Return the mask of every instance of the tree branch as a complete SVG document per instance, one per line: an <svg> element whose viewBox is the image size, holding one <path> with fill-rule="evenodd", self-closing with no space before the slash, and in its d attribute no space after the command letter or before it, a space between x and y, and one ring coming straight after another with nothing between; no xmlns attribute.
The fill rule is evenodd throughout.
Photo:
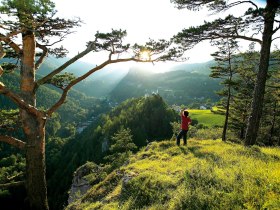
<svg viewBox="0 0 280 210"><path fill-rule="evenodd" d="M7 177L8 182L9 181L11 181L16 178L17 178L22 175L23 175L23 172L21 172L13 176L9 177Z"/></svg>
<svg viewBox="0 0 280 210"><path fill-rule="evenodd" d="M249 0L247 1L239 1L231 3L228 5L226 6L230 8L244 3L248 3L252 4L255 8L257 11L259 9L257 5L253 2Z"/></svg>
<svg viewBox="0 0 280 210"><path fill-rule="evenodd" d="M48 116L51 116L65 101L68 93L71 88L75 85L81 81L85 79L92 74L97 71L101 69L110 64L124 62L132 61L139 62L153 62L158 61L158 59L145 61L140 59L134 58L118 59L112 60L109 58L108 60L88 71L88 72L81 76L77 78L68 84L63 90L63 92L59 100L46 112Z"/></svg>
<svg viewBox="0 0 280 210"><path fill-rule="evenodd" d="M243 36L238 34L234 35L225 35L215 34L214 35L218 37L215 39L219 38L230 38L237 39L241 39L249 41L256 42L260 44L262 44L262 41L259 39L251 37ZM210 39L214 39L212 38L210 38ZM208 39L209 41L209 37Z"/></svg>
<svg viewBox="0 0 280 210"><path fill-rule="evenodd" d="M30 106L32 105L26 103L20 96L14 93L10 90L5 87L3 83L0 82L0 94L2 94L9 98L16 104L21 108L32 114L36 115L37 116L41 115L41 112L33 106Z"/></svg>
<svg viewBox="0 0 280 210"><path fill-rule="evenodd" d="M11 145L15 147L23 150L24 148L25 150L26 143L20 140L13 137L8 136L4 135L0 135L0 142L3 142Z"/></svg>
<svg viewBox="0 0 280 210"><path fill-rule="evenodd" d="M49 47L54 45L58 43L63 41L69 34L73 33L74 32L70 32L61 36L60 37L59 39L51 43L45 44L47 45L44 45Z"/></svg>
<svg viewBox="0 0 280 210"><path fill-rule="evenodd" d="M280 37L276 37L271 40L273 41L280 38Z"/></svg>
<svg viewBox="0 0 280 210"><path fill-rule="evenodd" d="M202 25L197 27L191 27L187 29L183 29L183 30L173 37L173 41L178 44L180 44L187 49L191 48L195 45L202 41L207 40L213 40L223 38L241 39L249 41L256 42L262 44L261 40L252 36L240 35L239 30L244 33L244 28L248 28L247 22L233 16L229 15L223 19L217 19L212 22L206 22Z"/></svg>
<svg viewBox="0 0 280 210"><path fill-rule="evenodd" d="M43 50L43 52L39 59L38 60L35 65L35 69L38 70L38 69L44 61L48 54L48 48L45 46L38 43L36 43L36 46L41 49Z"/></svg>
<svg viewBox="0 0 280 210"><path fill-rule="evenodd" d="M3 46L2 48L2 44L0 41L0 61L6 54L4 51ZM0 64L0 78L4 72L3 68L1 66Z"/></svg>
<svg viewBox="0 0 280 210"><path fill-rule="evenodd" d="M14 187L22 186L26 183L23 181L19 181L17 182L2 184L0 184L0 189L4 189Z"/></svg>
<svg viewBox="0 0 280 210"><path fill-rule="evenodd" d="M266 87L278 89L280 89L280 86L267 85L266 86Z"/></svg>
<svg viewBox="0 0 280 210"><path fill-rule="evenodd" d="M280 29L280 25L274 29L272 33L273 34L274 34Z"/></svg>
<svg viewBox="0 0 280 210"><path fill-rule="evenodd" d="M37 81L35 90L41 85L45 84L47 81L51 80L53 76L54 76L62 71L70 65L81 58L87 54L92 51L92 46L89 46L87 49L75 56L61 66L44 77L42 78Z"/></svg>
<svg viewBox="0 0 280 210"><path fill-rule="evenodd" d="M2 59L6 54L3 47L1 41L0 43L0 59Z"/></svg>
<svg viewBox="0 0 280 210"><path fill-rule="evenodd" d="M7 37L0 33L0 41L3 41L7 44L13 49L15 50L15 52L19 54L21 51L20 47L15 43L8 37Z"/></svg>
<svg viewBox="0 0 280 210"><path fill-rule="evenodd" d="M254 2L249 0L243 1L238 1L228 4L224 4L224 1L206 0L171 0L171 2L177 4L177 8L180 9L186 8L190 10L194 10L194 11L198 10L202 7L204 6L208 6L210 9L218 12L225 11L235 6L245 3L249 3L253 5L257 10L258 8L258 7Z"/></svg>

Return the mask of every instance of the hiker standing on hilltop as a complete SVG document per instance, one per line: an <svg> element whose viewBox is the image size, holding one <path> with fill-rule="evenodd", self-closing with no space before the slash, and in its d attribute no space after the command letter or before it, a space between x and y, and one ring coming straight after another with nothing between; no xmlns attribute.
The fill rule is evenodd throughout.
<svg viewBox="0 0 280 210"><path fill-rule="evenodd" d="M180 140L183 136L184 145L187 145L187 134L189 127L190 122L191 124L191 120L189 116L188 117L189 113L187 110L182 109L180 113L181 117L181 130L177 137L177 143L178 147L180 144Z"/></svg>

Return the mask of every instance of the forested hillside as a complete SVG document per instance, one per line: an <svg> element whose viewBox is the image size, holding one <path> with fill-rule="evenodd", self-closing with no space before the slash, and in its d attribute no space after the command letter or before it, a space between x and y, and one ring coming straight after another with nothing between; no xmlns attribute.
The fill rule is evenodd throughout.
<svg viewBox="0 0 280 210"><path fill-rule="evenodd" d="M78 131L78 128L86 122L102 113L107 112L110 108L108 102L91 97L89 97L79 91L72 90L69 94L67 102L49 119L46 128L46 145L47 154L46 161L48 166L50 158L53 162L58 152L69 139L73 138ZM26 175L25 170L25 161L24 154L19 150L1 142L0 147L0 185L11 181L15 182L23 180ZM0 116L2 120L0 124L0 135L12 135L18 138L24 138L18 117L19 112L12 101L8 100L2 95L0 95ZM9 210L25 208L25 204L26 192L23 185L18 187L0 190L0 201L2 208ZM60 91L49 85L39 87L37 104L40 110L45 110L45 107L49 107L60 98ZM19 75L16 73L11 73L0 76L0 82L3 82L8 87L16 92L19 90Z"/></svg>
<svg viewBox="0 0 280 210"><path fill-rule="evenodd" d="M74 89L70 93L67 101L58 111L58 115L54 115L50 120L51 123L47 125L47 135L54 136L61 127L61 133L67 127L73 127L74 131L77 129L72 126L77 127L79 123L81 123L87 120L91 117L108 110L109 108L107 102L91 97L89 97L82 93ZM50 107L53 103L59 99L61 92L60 90L50 85L46 85L40 87L38 91L38 97L37 104L42 110L46 107ZM0 81L5 82L6 86L15 91L19 90L19 75L16 73L9 73L11 74L6 74L0 78ZM15 109L15 105L10 101L6 99L3 95L0 95L0 109Z"/></svg>
<svg viewBox="0 0 280 210"><path fill-rule="evenodd" d="M200 73L199 67L196 72L188 72L187 64L181 68L187 68L183 70L172 71L164 73L149 73L145 71L131 69L128 73L113 90L110 95L111 100L119 102L132 97L138 97L142 96L146 94L148 95L154 93L160 94L168 104L184 104L190 106L193 104L197 103L197 108L208 100L215 102L217 102L219 98L214 92L220 89L219 80L215 79L209 78L210 69L207 67L208 74Z"/></svg>
<svg viewBox="0 0 280 210"><path fill-rule="evenodd" d="M56 143L58 139L53 139L54 143L50 142L47 148L47 157L49 160L47 163L48 178L49 182L50 204L56 209L66 202L68 196L67 193L70 187L73 173L76 169L87 161L93 161L99 163L103 163L107 161L103 159L106 155L110 155L109 147L112 145L112 137L122 129L129 129L133 144L135 144L134 152L151 141L171 138L172 134L172 127L170 123L178 119L178 114L168 107L168 106L159 95L153 95L148 97L143 97L135 99L130 99L122 103L107 114L102 115L95 121L83 132L67 142L63 147ZM109 162L113 161L111 158Z"/></svg>

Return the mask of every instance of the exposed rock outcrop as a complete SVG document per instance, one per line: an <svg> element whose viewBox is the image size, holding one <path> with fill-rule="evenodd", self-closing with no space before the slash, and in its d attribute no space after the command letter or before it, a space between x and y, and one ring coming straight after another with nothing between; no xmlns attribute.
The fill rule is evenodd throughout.
<svg viewBox="0 0 280 210"><path fill-rule="evenodd" d="M87 163L78 168L74 173L74 175L71 187L69 192L68 203L69 204L73 203L75 201L85 194L92 186L100 181L100 175L102 171L102 167L99 166L92 162L87 162Z"/></svg>

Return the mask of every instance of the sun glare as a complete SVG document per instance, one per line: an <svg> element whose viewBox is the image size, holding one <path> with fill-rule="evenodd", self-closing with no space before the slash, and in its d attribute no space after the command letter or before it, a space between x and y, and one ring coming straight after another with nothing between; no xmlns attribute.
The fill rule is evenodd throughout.
<svg viewBox="0 0 280 210"><path fill-rule="evenodd" d="M145 60L146 61L151 60L151 56L149 51L142 51L140 54L140 58L141 60Z"/></svg>

